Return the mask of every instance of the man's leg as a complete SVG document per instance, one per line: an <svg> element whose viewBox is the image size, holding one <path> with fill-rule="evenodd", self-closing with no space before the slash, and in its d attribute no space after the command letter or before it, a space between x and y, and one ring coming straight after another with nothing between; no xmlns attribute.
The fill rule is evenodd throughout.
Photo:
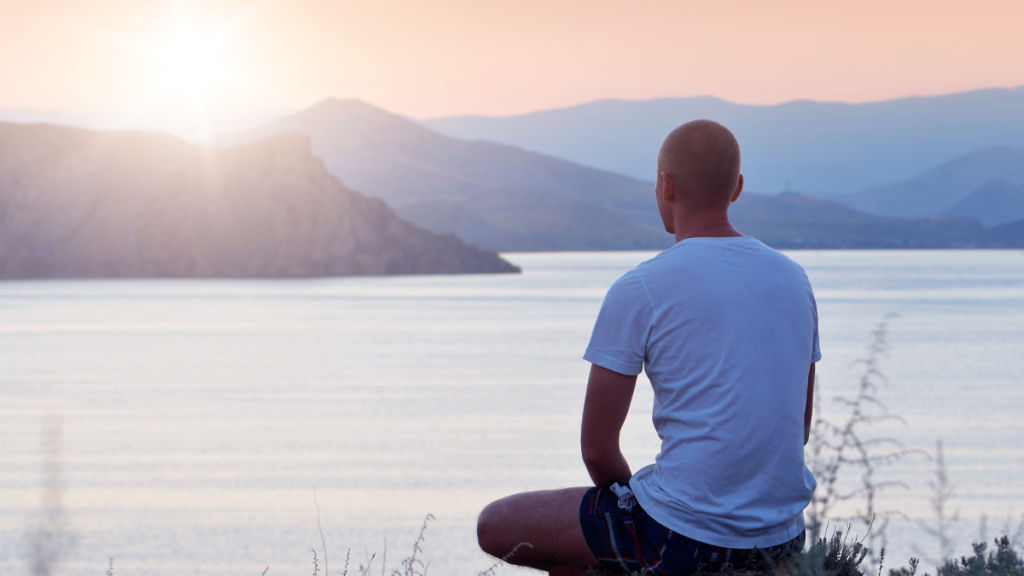
<svg viewBox="0 0 1024 576"><path fill-rule="evenodd" d="M579 511L587 487L556 490L524 493L513 495L491 503L481 513L478 523L478 538L481 548L486 552L511 564L530 567L554 573L572 574L571 566L580 569L601 566L585 541L580 522ZM514 554L508 555L518 547Z"/></svg>

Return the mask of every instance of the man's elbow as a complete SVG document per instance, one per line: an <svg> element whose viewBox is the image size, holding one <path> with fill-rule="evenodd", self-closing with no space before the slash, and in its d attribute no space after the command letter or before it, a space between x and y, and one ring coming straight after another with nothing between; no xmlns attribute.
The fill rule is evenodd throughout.
<svg viewBox="0 0 1024 576"><path fill-rule="evenodd" d="M598 443L585 441L581 441L581 449L583 461L587 468L598 467L612 460L618 451L617 446L612 446L606 443Z"/></svg>

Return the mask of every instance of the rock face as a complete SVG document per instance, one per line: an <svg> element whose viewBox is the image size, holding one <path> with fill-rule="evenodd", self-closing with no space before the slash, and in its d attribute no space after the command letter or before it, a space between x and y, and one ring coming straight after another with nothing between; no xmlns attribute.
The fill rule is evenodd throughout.
<svg viewBox="0 0 1024 576"><path fill-rule="evenodd" d="M453 235L435 235L398 218L383 202L348 190L311 153L308 138L297 135L279 136L236 148L217 149L194 146L164 134L106 133L43 125L0 124L0 278L143 277L296 277L393 274L513 272L519 270L493 253L467 246Z"/></svg>

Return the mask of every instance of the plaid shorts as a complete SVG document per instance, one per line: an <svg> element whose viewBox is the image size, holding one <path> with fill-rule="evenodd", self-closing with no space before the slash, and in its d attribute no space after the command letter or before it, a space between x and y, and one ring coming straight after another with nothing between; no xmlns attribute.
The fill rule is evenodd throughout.
<svg viewBox="0 0 1024 576"><path fill-rule="evenodd" d="M583 498L580 509L580 519L584 535L588 545L603 567L614 572L642 572L655 576L679 576L700 571L715 572L727 564L739 569L759 570L774 568L783 560L802 550L805 540L803 533L786 543L763 549L734 549L719 547L693 540L664 527L653 519L640 507L626 483L613 481L602 487L590 489Z"/></svg>

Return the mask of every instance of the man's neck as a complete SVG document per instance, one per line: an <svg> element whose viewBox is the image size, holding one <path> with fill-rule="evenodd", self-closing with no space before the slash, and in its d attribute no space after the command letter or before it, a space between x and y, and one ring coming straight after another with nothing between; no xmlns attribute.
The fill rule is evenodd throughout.
<svg viewBox="0 0 1024 576"><path fill-rule="evenodd" d="M727 212L717 212L703 211L679 216L675 222L675 232L676 242L695 237L739 237L744 235L731 225Z"/></svg>

